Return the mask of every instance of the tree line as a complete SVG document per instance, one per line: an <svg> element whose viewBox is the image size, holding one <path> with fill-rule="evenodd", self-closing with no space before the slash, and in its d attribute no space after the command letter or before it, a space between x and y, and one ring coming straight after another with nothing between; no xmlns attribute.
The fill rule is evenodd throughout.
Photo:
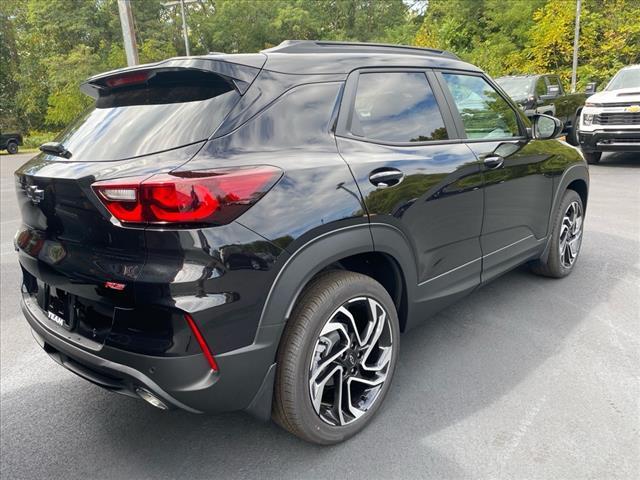
<svg viewBox="0 0 640 480"><path fill-rule="evenodd" d="M276 45L285 39L317 39L395 43L447 49L484 69L492 76L521 73L558 73L565 81L570 77L576 0L200 0L186 5L192 56L212 52L253 52ZM78 91L78 84L91 75L126 65L116 0L3 0L0 4L0 127L28 132L61 130L92 102ZM580 89L591 80L603 84L622 66L640 61L640 0L583 0L578 82ZM132 7L140 60L144 63L184 54L179 8L163 5L166 0L132 0Z"/></svg>

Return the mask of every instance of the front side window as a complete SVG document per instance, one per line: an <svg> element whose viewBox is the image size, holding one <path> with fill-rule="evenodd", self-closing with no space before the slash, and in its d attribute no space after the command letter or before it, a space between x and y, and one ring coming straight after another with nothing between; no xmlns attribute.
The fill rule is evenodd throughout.
<svg viewBox="0 0 640 480"><path fill-rule="evenodd" d="M509 104L505 101L489 83L481 77L461 74L444 73L443 77L461 117L466 135L470 139L485 139L508 138L520 136L519 126L517 120L516 114Z"/></svg>
<svg viewBox="0 0 640 480"><path fill-rule="evenodd" d="M418 72L386 72L384 73L364 73L359 76L353 113L351 120L351 134L373 140L394 143L419 142L449 139L438 105L424 73Z"/></svg>

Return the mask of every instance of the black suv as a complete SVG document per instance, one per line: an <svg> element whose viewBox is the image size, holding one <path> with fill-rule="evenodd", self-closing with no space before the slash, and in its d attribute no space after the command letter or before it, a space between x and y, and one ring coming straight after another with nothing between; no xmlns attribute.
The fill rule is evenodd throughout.
<svg viewBox="0 0 640 480"><path fill-rule="evenodd" d="M14 154L18 153L18 147L23 145L23 139L21 134L15 133L3 133L0 130L0 150L6 150L10 154Z"/></svg>
<svg viewBox="0 0 640 480"><path fill-rule="evenodd" d="M14 239L23 273L22 308L37 341L55 361L89 381L116 392L141 398L157 407L200 412L246 410L263 419L272 417L284 428L309 441L326 444L342 441L363 428L383 403L397 364L401 335L429 315L516 266L529 261L536 272L553 277L566 276L574 267L579 251L588 190L588 170L580 152L556 140L562 124L550 116L535 116L532 124L484 72L444 51L391 46L291 40L262 53L181 58L101 74L86 81L80 89L95 98L95 105L54 142L41 146L43 152L15 172L23 224Z"/></svg>
<svg viewBox="0 0 640 480"><path fill-rule="evenodd" d="M565 93L559 76L550 74L540 75L523 75L500 77L494 81L522 108L527 116L531 118L537 114L553 115L564 123L564 132L568 143L575 146L579 144L577 135L580 113L588 96L595 91L595 84L590 83L588 93Z"/></svg>

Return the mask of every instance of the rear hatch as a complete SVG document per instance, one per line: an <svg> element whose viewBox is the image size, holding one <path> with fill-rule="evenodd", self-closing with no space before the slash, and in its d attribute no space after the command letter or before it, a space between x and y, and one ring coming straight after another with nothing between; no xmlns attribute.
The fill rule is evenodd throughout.
<svg viewBox="0 0 640 480"><path fill-rule="evenodd" d="M81 87L96 99L95 104L55 140L56 149L41 153L15 172L16 188L23 224L16 234L15 241L25 278L25 289L35 297L49 319L52 328L78 332L99 346L103 343L111 330L116 310L130 310L134 303L134 284L146 261L144 228L125 228L112 217L91 188L96 181L133 177L143 178L170 171L191 159L222 122L260 70L256 67L227 64L219 60L189 59L185 62L171 61L135 69L112 72L91 79Z"/></svg>

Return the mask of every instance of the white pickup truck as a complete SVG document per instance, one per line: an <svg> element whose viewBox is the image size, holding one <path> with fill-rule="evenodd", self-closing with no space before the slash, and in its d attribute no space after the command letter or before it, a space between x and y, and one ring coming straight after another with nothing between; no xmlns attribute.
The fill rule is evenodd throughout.
<svg viewBox="0 0 640 480"><path fill-rule="evenodd" d="M606 86L604 90L588 98L581 113L578 134L579 144L589 164L599 163L603 151L616 151L637 152L640 160L640 65L633 65L621 69Z"/></svg>

